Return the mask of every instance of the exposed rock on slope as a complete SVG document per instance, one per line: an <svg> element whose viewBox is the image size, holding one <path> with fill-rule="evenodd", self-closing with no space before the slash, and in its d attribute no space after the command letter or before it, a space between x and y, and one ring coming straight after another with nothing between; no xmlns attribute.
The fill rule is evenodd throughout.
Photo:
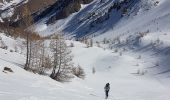
<svg viewBox="0 0 170 100"><path fill-rule="evenodd" d="M58 0L57 2L45 10L39 14L36 13L35 17L35 21L37 21L45 17L49 17L49 19L47 21L48 24L55 22L57 20L62 19L67 17L71 14L75 12L78 12L80 10L81 6L81 4L86 4L91 2L93 0Z"/></svg>

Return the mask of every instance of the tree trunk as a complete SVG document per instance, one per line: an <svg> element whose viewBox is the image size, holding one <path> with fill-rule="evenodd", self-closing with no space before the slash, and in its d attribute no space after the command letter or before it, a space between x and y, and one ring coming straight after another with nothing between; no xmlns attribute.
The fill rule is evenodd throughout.
<svg viewBox="0 0 170 100"><path fill-rule="evenodd" d="M30 67L31 57L32 59L31 55L32 56L31 52L32 54L32 49L31 51L32 47L32 43L33 42L29 41L29 54L28 65L28 69Z"/></svg>
<svg viewBox="0 0 170 100"><path fill-rule="evenodd" d="M27 36L26 39L27 37L26 43L27 47L26 56L26 63L24 69L27 70L29 69L29 37L27 32Z"/></svg>
<svg viewBox="0 0 170 100"><path fill-rule="evenodd" d="M58 70L55 76L55 79L58 79L59 74L61 69L61 66L62 62L61 64L62 57L61 59L62 56L61 49L62 51L61 47L62 49L61 44L61 40L59 41L60 43L59 44L60 48L59 46L59 53L60 51L59 56L60 54L59 63Z"/></svg>
<svg viewBox="0 0 170 100"><path fill-rule="evenodd" d="M54 79L56 75L55 74L56 67L54 67L52 72L50 76L53 80Z"/></svg>

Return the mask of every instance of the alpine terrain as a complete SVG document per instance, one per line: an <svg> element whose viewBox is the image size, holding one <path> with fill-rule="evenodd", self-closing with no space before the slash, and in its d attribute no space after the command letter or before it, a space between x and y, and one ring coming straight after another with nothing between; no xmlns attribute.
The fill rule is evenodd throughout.
<svg viewBox="0 0 170 100"><path fill-rule="evenodd" d="M170 0L0 0L0 100L106 100L104 99L113 100L169 100L170 96L170 26Z"/></svg>

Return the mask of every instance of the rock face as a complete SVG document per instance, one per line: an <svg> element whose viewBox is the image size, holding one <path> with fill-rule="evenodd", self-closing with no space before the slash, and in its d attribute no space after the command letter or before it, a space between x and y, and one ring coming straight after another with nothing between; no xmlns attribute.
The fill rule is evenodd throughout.
<svg viewBox="0 0 170 100"><path fill-rule="evenodd" d="M94 0L58 0L57 2L48 8L44 10L44 11L39 14L35 15L35 21L37 21L42 18L48 16L52 16L48 19L47 24L50 24L56 21L57 20L62 19L67 17L71 14L75 12L78 12L80 10L81 6L81 4L87 4L91 2L92 1Z"/></svg>
<svg viewBox="0 0 170 100"><path fill-rule="evenodd" d="M1 18L5 24L6 21L11 21L7 23L12 23L11 25L17 26L17 25L20 21L22 18L19 17L20 13L24 7L25 6L27 6L29 9L32 15L35 22L40 20L45 17L51 16L47 21L48 25L49 24L59 19L65 18L71 14L80 10L81 6L81 4L86 4L91 2L93 0L27 0L21 0L21 2L17 4L15 3L8 7L2 10L1 8L0 10L0 14L1 16L4 12L8 13L11 9L12 16L4 18L1 17ZM9 3L13 1L14 0L5 0L5 3L9 2ZM4 4L4 0L0 0L0 3L3 4Z"/></svg>
<svg viewBox="0 0 170 100"><path fill-rule="evenodd" d="M3 73L4 72L13 72L13 70L12 69L8 67L4 67Z"/></svg>
<svg viewBox="0 0 170 100"><path fill-rule="evenodd" d="M94 0L81 0L81 1L83 4L87 4L93 1Z"/></svg>
<svg viewBox="0 0 170 100"><path fill-rule="evenodd" d="M0 24L8 24L10 23L12 25L20 22L20 19L22 19L20 16L20 12L22 12L22 10L26 5L30 11L31 14L35 13L36 11L37 13L40 12L54 4L57 1L55 0L18 0L18 2L17 2L14 0L0 0L0 20L1 18L0 22L1 22Z"/></svg>
<svg viewBox="0 0 170 100"><path fill-rule="evenodd" d="M14 8L15 12L20 11L18 10L23 8L23 6L27 5L32 13L35 12L36 12L49 6L55 3L57 1L55 0L20 0L19 2L15 2L15 0L0 0L0 11L2 12L2 9L1 8L5 8L5 10L9 9ZM2 7L5 6L6 5L6 7Z"/></svg>
<svg viewBox="0 0 170 100"><path fill-rule="evenodd" d="M18 16L21 11L22 11L23 7L27 5L29 10L30 10L31 14L37 13L41 13L40 12L54 4L56 1L57 0L31 0L25 4L22 5L18 7L17 8L15 11L15 15L13 17L17 18L17 14Z"/></svg>

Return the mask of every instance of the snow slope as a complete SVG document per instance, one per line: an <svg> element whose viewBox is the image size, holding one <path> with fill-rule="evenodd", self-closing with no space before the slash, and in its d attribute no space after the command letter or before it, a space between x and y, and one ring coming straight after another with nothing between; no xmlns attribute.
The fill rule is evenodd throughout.
<svg viewBox="0 0 170 100"><path fill-rule="evenodd" d="M101 37L114 37L126 34L128 35L132 35L138 32L144 32L148 30L152 33L153 32L169 32L169 25L170 23L168 19L170 18L170 6L169 8L170 1L168 0L156 0L160 2L159 5L145 12L141 13L138 14L129 18L127 19L129 20L124 19L119 23L115 26L114 25L113 29L108 30L105 34L98 36Z"/></svg>
<svg viewBox="0 0 170 100"><path fill-rule="evenodd" d="M170 21L169 23L170 13L169 0L156 0L160 3L156 6L154 6L155 0L140 0L140 2L135 1L131 6L132 10L128 14L121 18L121 13L114 10L108 14L112 14L108 20L105 14L112 4L114 0L104 0L104 3L100 4L99 0L95 0L90 4L86 5L82 5L82 9L78 12L73 14L67 18L56 22L55 24L47 26L45 23L46 19L36 23L37 31L44 35L49 35L57 32L59 33L78 37L84 35L88 35L89 37L93 37L94 42L98 41L102 47L95 47L86 48L86 45L75 41L67 41L68 43L73 42L75 47L71 48L74 56L73 60L76 65L80 65L85 69L86 75L85 80L74 78L70 83L60 83L53 80L46 76L42 76L30 73L22 69L25 61L25 58L20 47L18 47L20 51L16 52L10 52L11 49L15 51L16 45L14 44L21 45L21 40L17 41L9 37L2 35L1 36L4 42L8 46L7 50L0 49L0 99L5 100L69 100L104 100L104 85L109 81L111 85L111 89L109 99L112 100L169 100L170 96L170 66L169 68L170 62L169 60L170 56L170 38L169 29ZM5 66L11 67L14 71L14 73L3 73L2 71ZM98 24L95 20L98 18L107 19ZM102 44L105 37L110 42L107 44ZM96 73L92 75L92 68L95 67ZM93 16L92 12L96 12ZM90 23L95 22L95 25ZM88 28L92 25L92 28Z"/></svg>
<svg viewBox="0 0 170 100"><path fill-rule="evenodd" d="M94 42L98 41L101 42L105 39L111 42L106 46L108 47L123 49L128 49L133 54L138 56L141 55L145 58L149 59L151 68L149 69L153 71L153 74L159 77L170 77L170 65L169 61L170 55L170 45L169 41L170 37L169 31L170 27L170 5L169 7L170 1L168 0L128 0L131 2L127 4L130 11L122 17L121 11L116 11L115 9L109 10L115 2L114 0L105 0L101 4L99 0L94 0L93 2L87 5L83 6L80 11L71 15L65 19L59 20L54 24L46 26L45 19L37 23L36 24L37 30L40 34L45 35L50 35L57 32L65 35L69 37L74 37L79 38L85 36L93 39ZM116 39L119 39L121 43L118 45ZM141 37L140 36L141 34L147 34ZM152 67L156 65L160 66ZM126 5L124 4L122 7ZM120 0L115 0L118 1ZM108 17L109 14L109 19Z"/></svg>
<svg viewBox="0 0 170 100"><path fill-rule="evenodd" d="M64 34L79 37L92 35L93 36L101 35L99 36L104 37L117 37L114 35L120 35L129 33L133 34L136 32L145 31L149 29L152 32L163 30L169 30L169 26L168 28L169 22L169 4L170 2L167 0L126 0L130 2L128 3L123 3L120 10L113 9L113 5L116 4L114 3L121 0L105 0L101 3L100 4L100 0L94 0L93 2L85 6L86 7L82 6L82 9L78 12L71 15L67 18L60 20L56 21L55 24L50 25L46 25L46 20L43 20L37 23L36 24L38 29L40 33L44 35L48 35L56 33L56 32ZM123 8L127 8L128 12L125 14L122 13ZM39 23L42 27L43 26L42 30L39 29ZM156 28L159 27L159 29ZM46 27L44 28L45 25Z"/></svg>
<svg viewBox="0 0 170 100"><path fill-rule="evenodd" d="M109 81L111 85L111 89L110 93L109 100L163 100L169 100L170 96L169 94L170 90L169 84L164 84L166 83L158 78L153 77L149 70L144 75L140 74L136 74L138 70L145 71L145 67L149 67L149 65L145 65L143 59L137 59L135 55L130 53L124 52L122 56L119 55L119 53L114 53L110 50L105 50L102 48L96 47L86 48L86 45L78 42L70 41L66 41L69 43L74 42L75 47L71 48L74 56L74 61L75 65L79 64L85 69L86 75L85 81L80 79L75 78L69 83L60 83L53 80L46 76L42 76L31 73L26 71L22 69L22 65L23 65L25 61L25 57L23 55L16 52L10 52L7 50L0 49L0 92L0 99L3 100L63 100L104 100L104 85ZM5 65L13 69L14 73L3 73L2 70ZM94 66L96 70L96 74L92 74L92 69ZM11 41L16 41L12 39L7 42L12 43ZM136 66L136 63L139 63L139 66Z"/></svg>

